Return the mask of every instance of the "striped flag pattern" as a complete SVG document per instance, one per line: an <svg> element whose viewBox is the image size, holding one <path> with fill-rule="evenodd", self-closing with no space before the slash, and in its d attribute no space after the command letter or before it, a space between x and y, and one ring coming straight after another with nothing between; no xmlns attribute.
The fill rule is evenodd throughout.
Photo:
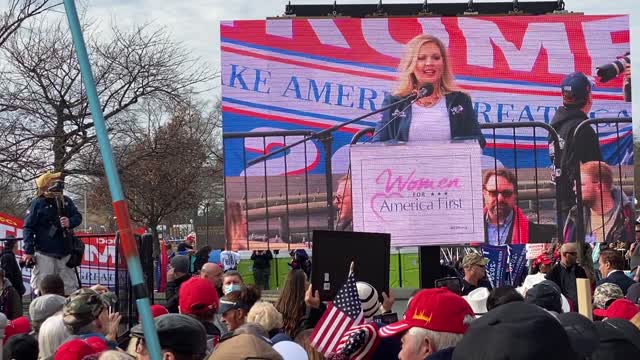
<svg viewBox="0 0 640 360"><path fill-rule="evenodd" d="M361 325L355 326L345 333L338 343L337 351L350 355L350 359L355 360L368 360L375 350L380 339L378 335L378 328L372 321Z"/></svg>
<svg viewBox="0 0 640 360"><path fill-rule="evenodd" d="M363 313L357 290L354 272L350 270L346 283L339 289L333 302L329 304L321 319L316 326L310 338L310 342L315 349L326 356L337 351L340 341L343 337L352 327L361 325L364 321Z"/></svg>

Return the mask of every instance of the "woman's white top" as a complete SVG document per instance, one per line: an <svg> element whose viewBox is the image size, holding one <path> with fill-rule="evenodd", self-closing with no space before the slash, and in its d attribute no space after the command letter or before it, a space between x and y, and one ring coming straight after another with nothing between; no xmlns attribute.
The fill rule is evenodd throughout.
<svg viewBox="0 0 640 360"><path fill-rule="evenodd" d="M409 142L420 141L432 141L445 142L451 140L451 134L449 118L446 106L445 98L441 98L436 104L430 107L423 107L414 103L411 109L412 113L409 134Z"/></svg>

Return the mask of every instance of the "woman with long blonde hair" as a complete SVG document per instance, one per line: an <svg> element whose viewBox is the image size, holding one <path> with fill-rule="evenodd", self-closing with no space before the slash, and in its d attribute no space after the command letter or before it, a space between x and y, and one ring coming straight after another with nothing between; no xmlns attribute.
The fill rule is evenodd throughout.
<svg viewBox="0 0 640 360"><path fill-rule="evenodd" d="M406 52L400 61L398 83L391 95L385 98L383 106L398 103L383 113L382 120L377 124L374 140L379 142L394 141L410 142L421 141L448 141L454 139L477 139L482 147L485 143L469 94L460 91L455 82L445 45L436 36L421 34L408 41ZM432 93L413 102L417 93L426 84L433 87Z"/></svg>

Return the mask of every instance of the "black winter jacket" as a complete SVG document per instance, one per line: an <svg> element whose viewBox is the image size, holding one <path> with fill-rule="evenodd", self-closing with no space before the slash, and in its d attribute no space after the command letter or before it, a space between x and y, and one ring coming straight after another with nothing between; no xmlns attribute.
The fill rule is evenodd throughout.
<svg viewBox="0 0 640 360"><path fill-rule="evenodd" d="M36 251L51 256L57 256L61 257L70 254L71 244L69 240L64 237L59 218L59 214L55 199L46 198L41 196L32 201L28 214L25 219L23 232L24 246L25 253L32 255ZM80 225L82 221L82 216L78 211L72 200L68 197L64 195L64 215L69 218L70 226L70 230Z"/></svg>
<svg viewBox="0 0 640 360"><path fill-rule="evenodd" d="M21 269L17 261L14 253L9 249L4 249L0 255L0 268L5 272L5 278L9 280L20 296L23 296L26 291L23 281L22 276Z"/></svg>
<svg viewBox="0 0 640 360"><path fill-rule="evenodd" d="M576 195L573 189L574 181L575 177L574 172L579 171L578 164L592 161L602 161L602 156L599 144L598 136L591 126L586 127L579 133L577 139L573 136L576 128L579 124L588 119L587 115L579 109L571 109L561 106L556 112L550 124L558 134L560 142L560 154L555 154L555 149L550 145L550 154L552 165L556 156L560 156L560 167L561 173L560 177L553 177L556 184L556 190L562 202L561 209L565 217L569 210L576 202ZM549 142L551 145L551 138Z"/></svg>

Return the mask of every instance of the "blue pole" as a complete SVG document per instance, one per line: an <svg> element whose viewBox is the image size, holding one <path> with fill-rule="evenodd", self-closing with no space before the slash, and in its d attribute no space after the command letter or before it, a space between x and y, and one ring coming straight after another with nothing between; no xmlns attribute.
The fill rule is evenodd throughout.
<svg viewBox="0 0 640 360"><path fill-rule="evenodd" d="M120 233L122 250L126 258L129 273L137 306L142 322L146 346L152 360L161 360L162 356L160 346L151 311L149 298L144 283L141 264L134 238L126 201L122 189L106 127L93 75L74 0L64 0L64 5L78 59L83 80L86 90L95 127L98 141L111 194L114 210Z"/></svg>

